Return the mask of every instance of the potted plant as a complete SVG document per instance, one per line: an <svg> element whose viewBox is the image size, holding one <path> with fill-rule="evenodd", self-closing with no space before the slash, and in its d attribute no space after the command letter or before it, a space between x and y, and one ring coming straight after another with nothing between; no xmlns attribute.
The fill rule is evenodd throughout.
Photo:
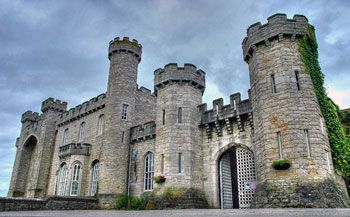
<svg viewBox="0 0 350 217"><path fill-rule="evenodd" d="M153 178L156 183L159 184L164 183L166 181L166 177L163 175L158 175L160 176L156 176Z"/></svg>
<svg viewBox="0 0 350 217"><path fill-rule="evenodd" d="M272 166L274 169L279 170L286 170L290 168L291 164L291 162L289 160L285 159L281 159L279 160L273 161Z"/></svg>

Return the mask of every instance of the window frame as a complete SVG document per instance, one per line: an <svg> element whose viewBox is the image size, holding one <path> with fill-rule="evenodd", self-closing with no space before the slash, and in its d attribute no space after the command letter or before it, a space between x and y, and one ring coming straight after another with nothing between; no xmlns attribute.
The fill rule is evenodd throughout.
<svg viewBox="0 0 350 217"><path fill-rule="evenodd" d="M178 107L178 114L177 123L183 123L183 117L182 119L183 113L183 108L182 107Z"/></svg>
<svg viewBox="0 0 350 217"><path fill-rule="evenodd" d="M86 128L86 123L84 120L80 125L79 129L78 142L82 142L84 140Z"/></svg>
<svg viewBox="0 0 350 217"><path fill-rule="evenodd" d="M100 163L99 161L95 161L92 166L91 169L91 179L90 192L90 196L95 196L98 190L98 186L100 171Z"/></svg>
<svg viewBox="0 0 350 217"><path fill-rule="evenodd" d="M154 176L154 153L152 152L148 152L145 157L144 160L144 191L152 191L154 186L153 178Z"/></svg>
<svg viewBox="0 0 350 217"><path fill-rule="evenodd" d="M70 196L78 196L79 192L80 175L81 167L80 163L74 163L72 173L71 185L70 192ZM74 190L74 194L73 192Z"/></svg>
<svg viewBox="0 0 350 217"><path fill-rule="evenodd" d="M63 133L62 144L63 147L64 145L68 144L69 132L69 128L66 128Z"/></svg>
<svg viewBox="0 0 350 217"><path fill-rule="evenodd" d="M272 94L276 94L277 93L277 89L275 77L275 74L271 74L270 76L272 89Z"/></svg>
<svg viewBox="0 0 350 217"><path fill-rule="evenodd" d="M104 119L104 114L101 114L98 118L97 133L97 135L102 135L104 128L104 121L105 117Z"/></svg>
<svg viewBox="0 0 350 217"><path fill-rule="evenodd" d="M67 182L68 168L67 164L65 163L61 164L61 165L59 169L58 177L57 190L56 195L61 196L65 196Z"/></svg>
<svg viewBox="0 0 350 217"><path fill-rule="evenodd" d="M123 103L122 106L122 110L121 119L127 121L128 119L128 115L129 105L125 103Z"/></svg>

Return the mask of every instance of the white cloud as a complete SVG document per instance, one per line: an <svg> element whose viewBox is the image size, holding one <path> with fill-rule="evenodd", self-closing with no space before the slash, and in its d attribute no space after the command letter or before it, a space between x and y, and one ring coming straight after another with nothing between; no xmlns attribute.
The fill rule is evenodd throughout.
<svg viewBox="0 0 350 217"><path fill-rule="evenodd" d="M350 108L350 89L340 88L335 87L337 86L329 86L327 89L329 97L337 104L338 104L341 109Z"/></svg>

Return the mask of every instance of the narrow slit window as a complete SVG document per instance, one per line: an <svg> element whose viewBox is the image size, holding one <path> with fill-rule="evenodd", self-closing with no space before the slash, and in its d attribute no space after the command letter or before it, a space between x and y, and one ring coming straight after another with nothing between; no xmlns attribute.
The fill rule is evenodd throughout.
<svg viewBox="0 0 350 217"><path fill-rule="evenodd" d="M278 148L279 158L282 159L283 158L282 151L281 137L281 133L279 132L277 132L277 135L276 140Z"/></svg>
<svg viewBox="0 0 350 217"><path fill-rule="evenodd" d="M182 123L182 107L179 107L178 110L178 123Z"/></svg>
<svg viewBox="0 0 350 217"><path fill-rule="evenodd" d="M216 115L218 115L219 111L219 106L218 105L214 106L216 107Z"/></svg>
<svg viewBox="0 0 350 217"><path fill-rule="evenodd" d="M235 111L236 109L236 100L233 100L233 107Z"/></svg>
<svg viewBox="0 0 350 217"><path fill-rule="evenodd" d="M128 105L127 104L123 104L122 109L122 120L127 120L128 110Z"/></svg>
<svg viewBox="0 0 350 217"><path fill-rule="evenodd" d="M162 124L165 125L165 111L163 108L162 113Z"/></svg>
<svg viewBox="0 0 350 217"><path fill-rule="evenodd" d="M125 132L123 130L122 135L122 144L124 141L124 136Z"/></svg>
<svg viewBox="0 0 350 217"><path fill-rule="evenodd" d="M182 173L182 153L178 153L178 173Z"/></svg>
<svg viewBox="0 0 350 217"><path fill-rule="evenodd" d="M273 73L271 76L272 93L277 93L276 84L275 80L275 76Z"/></svg>
<svg viewBox="0 0 350 217"><path fill-rule="evenodd" d="M161 154L161 174L164 174L164 154Z"/></svg>
<svg viewBox="0 0 350 217"><path fill-rule="evenodd" d="M299 75L299 71L295 71L295 75L297 88L298 92L300 89L300 82Z"/></svg>
<svg viewBox="0 0 350 217"><path fill-rule="evenodd" d="M323 119L324 118L320 117L320 125L321 131L324 135L324 128Z"/></svg>
<svg viewBox="0 0 350 217"><path fill-rule="evenodd" d="M310 140L309 142L309 133L307 129L304 129L305 142L307 151L307 157L311 157Z"/></svg>

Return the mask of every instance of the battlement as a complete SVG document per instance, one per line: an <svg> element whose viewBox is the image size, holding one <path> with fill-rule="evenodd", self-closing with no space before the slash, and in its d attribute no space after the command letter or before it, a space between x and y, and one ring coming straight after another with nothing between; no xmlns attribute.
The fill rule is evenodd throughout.
<svg viewBox="0 0 350 217"><path fill-rule="evenodd" d="M247 32L247 37L245 37L242 43L243 52L244 60L248 61L250 57L253 53L255 47L260 44L264 44L268 45L270 41L274 39L283 40L283 37L289 37L293 38L304 35L306 33L308 26L308 20L305 16L301 15L294 15L292 19L287 19L287 15L278 13L267 18L268 22L262 26L260 22L258 22L248 27Z"/></svg>
<svg viewBox="0 0 350 217"><path fill-rule="evenodd" d="M115 40L111 40L109 44L108 57L110 61L112 55L116 53L129 53L133 55L137 58L139 62L141 61L142 47L142 45L138 43L138 41L134 39L131 42L128 37L123 37L123 39L121 39L118 37L117 37L113 39Z"/></svg>
<svg viewBox="0 0 350 217"><path fill-rule="evenodd" d="M58 126L61 126L68 123L78 119L91 113L96 112L96 111L105 107L105 99L106 95L104 93L87 101L70 109L62 114L61 114L60 118L58 122Z"/></svg>
<svg viewBox="0 0 350 217"><path fill-rule="evenodd" d="M213 109L207 110L207 104L205 103L198 106L199 111L202 115L201 124L206 124L221 120L223 120L244 114L250 113L252 112L252 108L250 100L248 99L242 101L241 99L241 95L240 93L237 93L230 95L230 104L226 105L224 105L223 100L222 98L216 99L213 102Z"/></svg>
<svg viewBox="0 0 350 217"><path fill-rule="evenodd" d="M175 63L170 63L166 65L165 64L164 69L158 69L154 71L154 82L156 92L158 90L157 89L169 83L170 82L188 82L192 85L200 89L203 94L205 87L205 72L201 70L197 70L196 66L192 64L184 63L184 67L180 67Z"/></svg>
<svg viewBox="0 0 350 217"><path fill-rule="evenodd" d="M61 101L57 99L55 100L54 98L50 97L42 102L41 110L43 113L49 110L53 110L57 111L62 112L66 111L67 107L67 102L61 102Z"/></svg>
<svg viewBox="0 0 350 217"><path fill-rule="evenodd" d="M29 109L28 111L27 111L22 114L21 123L24 123L28 121L32 122L36 122L39 118L39 113L30 111Z"/></svg>
<svg viewBox="0 0 350 217"><path fill-rule="evenodd" d="M150 121L152 122L148 122L142 125L139 125L131 128L131 133L130 137L132 142L144 140L152 138L154 138L156 134L156 125L154 121Z"/></svg>
<svg viewBox="0 0 350 217"><path fill-rule="evenodd" d="M138 88L138 91L143 93L147 95L149 95L155 97L156 97L152 92L151 90L145 87L141 86L142 87Z"/></svg>

